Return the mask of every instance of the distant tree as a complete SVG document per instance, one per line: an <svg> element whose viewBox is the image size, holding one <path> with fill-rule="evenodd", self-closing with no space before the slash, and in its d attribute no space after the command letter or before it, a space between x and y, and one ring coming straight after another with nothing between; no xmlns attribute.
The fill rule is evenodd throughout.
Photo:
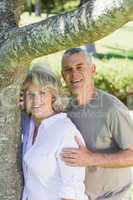
<svg viewBox="0 0 133 200"><path fill-rule="evenodd" d="M35 0L35 14L36 16L40 16L41 14L42 5L41 4L41 0Z"/></svg>
<svg viewBox="0 0 133 200"><path fill-rule="evenodd" d="M80 0L80 6L87 2L89 0Z"/></svg>
<svg viewBox="0 0 133 200"><path fill-rule="evenodd" d="M26 0L26 5L28 9L29 15L31 15L34 10L35 1L33 0Z"/></svg>
<svg viewBox="0 0 133 200"><path fill-rule="evenodd" d="M50 13L52 8L54 8L56 4L55 4L54 0L48 0L50 1L44 0L42 0L42 3L45 9L46 9L47 17Z"/></svg>

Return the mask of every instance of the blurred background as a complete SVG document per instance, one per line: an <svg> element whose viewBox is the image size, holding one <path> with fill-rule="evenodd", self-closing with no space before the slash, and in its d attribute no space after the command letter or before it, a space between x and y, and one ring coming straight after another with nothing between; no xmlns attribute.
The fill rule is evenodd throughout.
<svg viewBox="0 0 133 200"><path fill-rule="evenodd" d="M130 110L133 110L133 22L129 22L120 29L111 34L103 39L98 41L94 44L87 44L82 48L86 48L87 51L93 55L97 68L97 73L94 80L97 87L102 89L116 96L127 105ZM61 13L73 10L87 1L88 0L25 0L25 8L23 14L21 15L20 26L24 26L32 23L37 22L48 17ZM60 74L60 70L61 68L60 64L63 51L36 59L31 63L31 67L37 62L44 63L47 61L56 73Z"/></svg>

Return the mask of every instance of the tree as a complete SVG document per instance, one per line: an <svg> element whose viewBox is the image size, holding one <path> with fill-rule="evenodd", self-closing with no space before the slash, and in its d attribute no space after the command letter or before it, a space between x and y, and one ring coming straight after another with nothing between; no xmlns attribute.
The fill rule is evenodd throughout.
<svg viewBox="0 0 133 200"><path fill-rule="evenodd" d="M80 0L80 6L86 3L88 0Z"/></svg>
<svg viewBox="0 0 133 200"><path fill-rule="evenodd" d="M35 3L35 15L37 16L41 16L41 1L40 0L36 0Z"/></svg>
<svg viewBox="0 0 133 200"><path fill-rule="evenodd" d="M130 20L133 20L133 0L93 0L89 1L76 10L71 12L48 18L45 20L34 24L19 28L18 25L19 18L22 11L23 4L23 0L0 0L0 167L0 200L18 200L20 197L20 171L18 165L18 157L20 144L19 121L19 114L16 108L16 99L18 96L18 89L25 72L32 59L40 56L45 55L69 48L93 42L102 38L120 27Z"/></svg>

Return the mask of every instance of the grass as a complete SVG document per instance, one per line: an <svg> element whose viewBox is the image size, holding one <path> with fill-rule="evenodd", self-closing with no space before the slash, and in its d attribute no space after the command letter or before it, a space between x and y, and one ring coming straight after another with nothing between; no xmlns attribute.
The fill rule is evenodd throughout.
<svg viewBox="0 0 133 200"><path fill-rule="evenodd" d="M133 22L129 22L120 29L119 29L113 33L101 40L96 43L97 47L97 52L101 52L106 54L108 52L115 54L122 55L126 57L129 56L133 57L133 36L132 38L133 30Z"/></svg>
<svg viewBox="0 0 133 200"><path fill-rule="evenodd" d="M108 36L98 42L97 43L97 47L101 46L101 45L106 49L102 49L106 51L105 52L109 50L118 53L116 52L120 53L118 52L123 52L124 55L126 51L127 52L132 51L132 56L133 54L133 36L132 38L133 30L133 22L130 22L128 23L124 26Z"/></svg>
<svg viewBox="0 0 133 200"><path fill-rule="evenodd" d="M52 14L57 14L63 12L70 11L74 9L80 4L80 0L71 0L71 3L70 0L65 0L64 3L63 7L59 4L52 10L51 11Z"/></svg>

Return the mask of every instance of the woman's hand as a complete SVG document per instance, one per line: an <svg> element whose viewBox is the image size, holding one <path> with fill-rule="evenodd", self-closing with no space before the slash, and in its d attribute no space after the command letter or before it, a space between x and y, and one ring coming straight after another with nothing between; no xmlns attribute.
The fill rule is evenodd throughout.
<svg viewBox="0 0 133 200"><path fill-rule="evenodd" d="M20 91L19 101L18 103L18 107L19 107L21 111L25 110L24 96L24 92L22 88Z"/></svg>

